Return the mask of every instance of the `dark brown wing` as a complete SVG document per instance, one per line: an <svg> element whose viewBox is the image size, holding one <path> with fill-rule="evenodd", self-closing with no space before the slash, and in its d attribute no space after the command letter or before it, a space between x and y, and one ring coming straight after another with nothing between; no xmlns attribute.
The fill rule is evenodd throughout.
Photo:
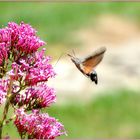
<svg viewBox="0 0 140 140"><path fill-rule="evenodd" d="M93 72L94 67L100 63L103 58L104 54L106 50L106 48L104 47L102 47L100 48L93 53L93 54L86 58L82 61L82 68L86 75L87 74L89 74L92 70Z"/></svg>

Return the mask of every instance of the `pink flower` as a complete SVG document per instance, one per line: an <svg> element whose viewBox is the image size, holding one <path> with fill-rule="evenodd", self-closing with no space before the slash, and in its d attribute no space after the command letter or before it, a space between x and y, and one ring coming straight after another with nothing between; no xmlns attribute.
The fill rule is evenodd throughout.
<svg viewBox="0 0 140 140"><path fill-rule="evenodd" d="M8 29L9 27L12 31L11 38L12 42L12 46L16 48L19 52L26 53L31 53L36 52L38 48L46 44L45 43L45 42L39 39L40 38L36 36L36 30L32 28L29 24L24 24L26 23L21 22L21 24L19 25L13 22L9 22L8 25Z"/></svg>
<svg viewBox="0 0 140 140"><path fill-rule="evenodd" d="M19 65L15 62L13 62L11 66L12 68L8 73L13 80L18 80L16 81L20 80L24 75L24 71L23 73L20 69L20 65Z"/></svg>
<svg viewBox="0 0 140 140"><path fill-rule="evenodd" d="M35 85L39 82L47 81L50 77L54 77L55 75L55 73L51 64L49 64L50 59L51 58L47 56L46 58L44 55L44 50L45 52L44 48L41 52L36 52L34 56L33 54L32 56L20 59L18 63L15 63L15 61L12 65L12 69L9 73L9 75L10 75L12 79L17 80L22 78L26 79L25 80L26 85L30 86L31 85Z"/></svg>
<svg viewBox="0 0 140 140"><path fill-rule="evenodd" d="M4 80L0 79L0 105L5 102L7 93L9 80Z"/></svg>
<svg viewBox="0 0 140 140"><path fill-rule="evenodd" d="M26 75L25 80L28 85L34 85L38 83L39 82L47 81L50 77L54 77L55 75L55 73L51 64L47 63L50 61L50 57L45 57L44 54L44 50L40 51L42 52L37 52L34 57L35 57L36 60L34 61L34 65L31 67Z"/></svg>
<svg viewBox="0 0 140 140"><path fill-rule="evenodd" d="M7 47L11 45L11 31L12 33L11 28L10 30L7 26L6 28L0 29L0 45L1 43L4 44L5 47Z"/></svg>
<svg viewBox="0 0 140 140"><path fill-rule="evenodd" d="M16 112L16 118L14 122L20 134L23 135L23 134L27 136L32 139L36 138L37 139L54 139L56 137L66 133L64 129L63 125L54 118L50 117L49 115L44 113L40 114L38 110L32 110L34 111L30 114L26 114L23 109L18 109Z"/></svg>
<svg viewBox="0 0 140 140"><path fill-rule="evenodd" d="M4 64L4 63L8 58L8 57L12 56L13 58L13 60L17 61L19 59L23 56L29 54L30 54L37 51L38 48L46 44L45 43L45 42L41 40L40 39L37 35L36 37L36 30L32 28L29 24L26 24L22 22L21 21L20 25L17 24L13 22L9 22L8 25L8 27L1 29L0 30L0 65Z"/></svg>
<svg viewBox="0 0 140 140"><path fill-rule="evenodd" d="M0 43L0 65L4 65L4 62L7 61L8 57L8 48L6 48L6 44L4 43Z"/></svg>
<svg viewBox="0 0 140 140"><path fill-rule="evenodd" d="M16 95L16 96L12 102L14 105L18 105L19 109L22 106L24 106L26 110L36 109L40 109L46 107L48 107L50 104L55 102L56 100L55 90L54 89L49 87L44 83L40 84L40 85L29 88L26 89L25 93L20 93Z"/></svg>
<svg viewBox="0 0 140 140"><path fill-rule="evenodd" d="M0 65L4 64L5 60L6 62L8 58L9 48L11 44L11 30L8 28L3 28L5 29L0 29Z"/></svg>

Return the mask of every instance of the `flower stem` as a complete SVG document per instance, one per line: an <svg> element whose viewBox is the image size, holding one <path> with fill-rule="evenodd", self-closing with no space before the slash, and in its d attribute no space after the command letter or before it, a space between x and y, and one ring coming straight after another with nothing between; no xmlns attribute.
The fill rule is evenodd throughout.
<svg viewBox="0 0 140 140"><path fill-rule="evenodd" d="M10 102L12 98L12 94L11 94L13 82L11 78L10 81L10 82L7 94L7 98L4 108L2 119L0 122L0 139L2 139L2 131L4 122L7 116L7 115L9 108Z"/></svg>

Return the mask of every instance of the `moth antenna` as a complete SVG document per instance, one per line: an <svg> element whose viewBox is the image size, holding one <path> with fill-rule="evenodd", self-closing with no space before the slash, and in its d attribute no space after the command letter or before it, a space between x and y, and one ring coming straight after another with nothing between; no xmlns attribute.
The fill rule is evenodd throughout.
<svg viewBox="0 0 140 140"><path fill-rule="evenodd" d="M64 54L63 52L59 57L57 61L54 66L55 67L61 58Z"/></svg>
<svg viewBox="0 0 140 140"><path fill-rule="evenodd" d="M71 54L67 54L69 57L73 57Z"/></svg>
<svg viewBox="0 0 140 140"><path fill-rule="evenodd" d="M74 50L72 50L73 55L76 57Z"/></svg>

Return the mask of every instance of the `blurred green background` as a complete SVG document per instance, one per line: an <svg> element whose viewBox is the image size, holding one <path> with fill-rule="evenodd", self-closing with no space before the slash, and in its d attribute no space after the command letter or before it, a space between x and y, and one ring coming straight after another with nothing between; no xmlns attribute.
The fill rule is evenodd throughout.
<svg viewBox="0 0 140 140"><path fill-rule="evenodd" d="M63 53L71 50L76 49L80 52L84 52L85 48L83 44L80 40L76 38L78 31L89 29L88 32L92 27L93 31L98 26L98 22L99 17L106 17L106 15L111 15L111 17L119 17L125 21L123 27L125 27L125 23L129 22L137 27L138 31L135 35L139 38L140 18L140 3L136 2L100 2L88 3L84 2L78 3L77 2L71 3L37 2L0 2L0 26L3 27L7 25L7 22L13 21L19 23L23 21L32 25L37 30L39 35L41 39L47 42L47 54L58 60L58 57ZM89 93L77 94L75 98L74 90L68 97L65 92L70 92L72 91L67 91L67 87L64 86L65 90L58 90L56 94L59 98L56 104L43 111L49 112L50 116L56 117L59 121L63 123L68 134L68 136L62 136L59 138L140 138L140 99L139 88L136 90L134 85L132 89L128 86L121 86L116 88L114 83L114 87L108 86L112 83L109 78L107 82L105 79L104 83L108 84L107 88L103 88L103 90L98 91L99 96L93 97L95 96L90 96L88 101L84 101L84 96ZM13 138L17 138L18 132L17 134L16 129L11 122L9 125L5 126L4 131L5 134L9 134ZM106 61L112 67L110 59L114 60L114 57L113 57ZM138 85L139 77L135 75L137 77L134 77ZM119 73L114 73L114 75L120 74L124 70L120 69ZM112 26L106 30L109 31L111 27L116 27L112 23ZM69 103L58 103L62 100ZM112 38L109 38L108 42L113 42ZM130 83L135 84L129 78L128 80ZM126 27L128 31L131 29L128 25ZM134 75L133 74L128 74L128 78ZM121 80L127 80L126 78L122 77ZM90 52L87 44L86 49ZM93 90L87 91L92 94ZM97 32L100 36L99 30L100 31L98 28ZM136 64L136 69L140 66ZM61 63L64 58L58 62ZM77 69L72 65L75 71ZM99 84L103 85L101 80ZM96 87L93 83L91 86ZM100 45L104 44L104 40ZM66 72L62 68L62 72ZM122 32L125 32L122 27ZM106 33L104 36L109 36ZM58 96L61 91L61 96ZM109 74L108 78L112 76ZM103 70L107 72L107 69ZM71 73L68 70L67 73ZM68 81L70 79L64 79ZM66 96L65 98L61 98L64 96ZM72 98L68 98L71 96L73 96ZM82 100L80 96L83 96ZM115 63L113 66L116 67ZM85 34L82 32L85 36L87 32ZM98 89L98 86L95 88ZM128 58L124 58L124 60ZM137 73L139 74L139 70ZM76 88L80 88L80 86ZM97 37L100 38L101 36Z"/></svg>

